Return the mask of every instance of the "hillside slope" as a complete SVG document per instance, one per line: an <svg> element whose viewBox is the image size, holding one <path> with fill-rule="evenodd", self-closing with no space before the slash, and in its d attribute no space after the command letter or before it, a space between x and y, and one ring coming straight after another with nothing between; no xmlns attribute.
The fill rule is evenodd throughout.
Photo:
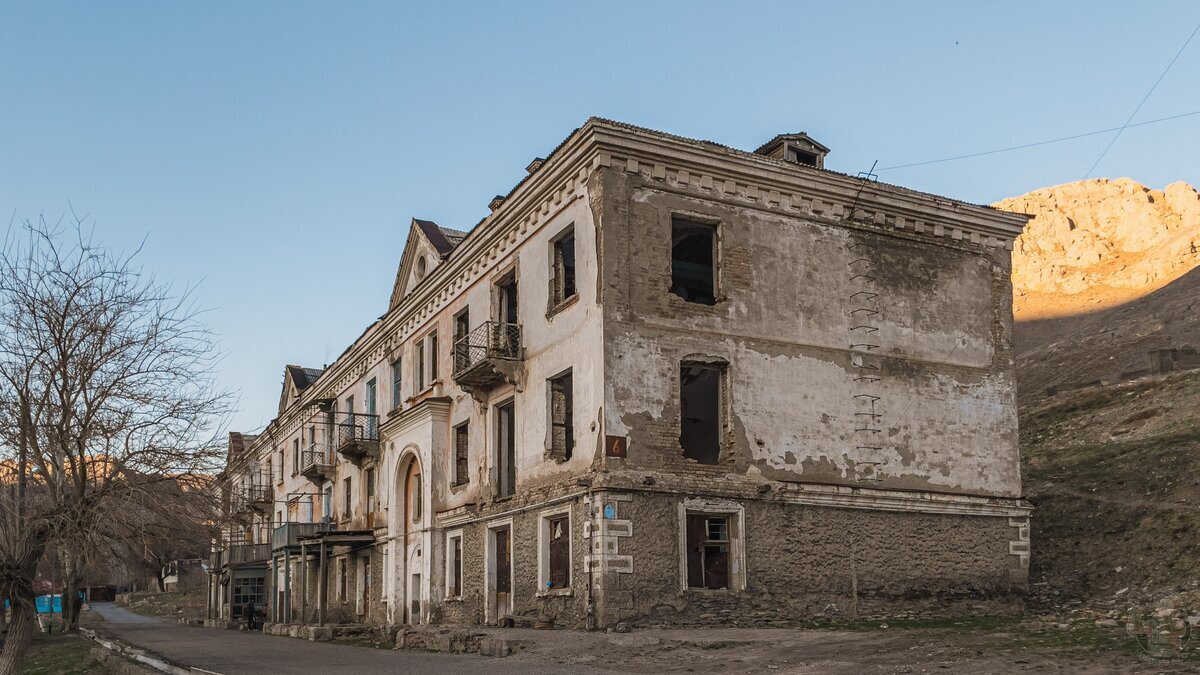
<svg viewBox="0 0 1200 675"><path fill-rule="evenodd" d="M1200 594L1191 581L1200 578L1200 368L1200 312L1200 195L1188 184L1176 183L1159 192L1127 179L1099 179L1047 188L995 204L999 208L1036 215L1013 248L1014 307L1023 472L1027 495L1034 502L1032 580L1034 603L1049 606L1078 603L1117 611L1140 601L1183 592Z"/></svg>

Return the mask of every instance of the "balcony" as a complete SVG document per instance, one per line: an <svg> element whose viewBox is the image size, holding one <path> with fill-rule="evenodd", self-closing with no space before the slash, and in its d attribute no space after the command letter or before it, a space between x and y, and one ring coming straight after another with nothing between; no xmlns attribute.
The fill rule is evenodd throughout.
<svg viewBox="0 0 1200 675"><path fill-rule="evenodd" d="M270 558L270 546L266 543L255 544L237 543L228 543L220 550L210 552L209 562L211 571L215 571L228 566L264 563Z"/></svg>
<svg viewBox="0 0 1200 675"><path fill-rule="evenodd" d="M299 538L313 536L336 529L332 523L317 522L315 523L286 523L275 529L272 534L272 541L271 546L272 550L297 547Z"/></svg>
<svg viewBox="0 0 1200 675"><path fill-rule="evenodd" d="M334 477L334 459L332 450L328 445L321 443L313 443L301 451L300 471L303 476L312 482L320 484Z"/></svg>
<svg viewBox="0 0 1200 675"><path fill-rule="evenodd" d="M269 512L273 505L274 499L273 489L270 485L262 484L252 484L247 487L247 502L250 508L261 513L264 512Z"/></svg>
<svg viewBox="0 0 1200 675"><path fill-rule="evenodd" d="M453 379L465 390L483 389L505 382L518 384L523 373L521 331L519 324L488 321L454 342L454 358Z"/></svg>
<svg viewBox="0 0 1200 675"><path fill-rule="evenodd" d="M377 415L357 413L344 413L335 425L336 439L336 447L339 454L356 464L360 464L365 457L378 457L379 439L379 419Z"/></svg>

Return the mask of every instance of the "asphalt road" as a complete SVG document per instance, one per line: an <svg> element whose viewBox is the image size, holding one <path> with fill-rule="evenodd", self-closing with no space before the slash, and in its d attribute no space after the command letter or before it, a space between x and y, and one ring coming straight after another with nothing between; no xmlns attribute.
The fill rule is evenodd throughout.
<svg viewBox="0 0 1200 675"><path fill-rule="evenodd" d="M547 663L542 667L525 659L519 661L470 655L443 654L414 651L396 651L317 642L238 631L188 626L139 615L111 603L91 603L91 610L106 620L98 630L127 643L144 648L178 665L199 668L224 675L261 674L279 675L309 673L520 673L524 675L562 672L562 665Z"/></svg>

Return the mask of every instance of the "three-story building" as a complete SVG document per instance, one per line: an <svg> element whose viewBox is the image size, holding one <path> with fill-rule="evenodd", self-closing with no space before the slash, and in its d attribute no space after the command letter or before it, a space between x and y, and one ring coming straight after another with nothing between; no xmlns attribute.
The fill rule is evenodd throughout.
<svg viewBox="0 0 1200 675"><path fill-rule="evenodd" d="M825 170L826 148L804 134L782 134L752 153L592 118L529 172L469 233L413 219L387 312L323 371L288 366L277 417L257 436L232 438L226 486L250 497L226 539L268 544L253 568L263 583L254 587L252 570L214 560L214 618L229 618L255 597L274 622L483 624L523 616L582 629L627 621L654 623L778 622L824 614L957 613L1013 609L1027 583L1030 505L1022 499L1012 361L1010 249L1027 218ZM270 509L253 499L260 484L271 487Z"/></svg>

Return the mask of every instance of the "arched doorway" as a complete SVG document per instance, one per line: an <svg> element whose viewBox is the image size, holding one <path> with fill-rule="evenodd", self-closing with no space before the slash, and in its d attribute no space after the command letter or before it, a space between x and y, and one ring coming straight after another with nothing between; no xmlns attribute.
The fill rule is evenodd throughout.
<svg viewBox="0 0 1200 675"><path fill-rule="evenodd" d="M424 572L423 548L422 544L426 528L425 497L426 488L422 468L414 452L406 456L399 467L396 500L400 506L398 527L401 551L399 557L403 562L396 579L397 595L403 598L403 612L398 618L404 623L415 625L422 623L424 587L428 580Z"/></svg>

